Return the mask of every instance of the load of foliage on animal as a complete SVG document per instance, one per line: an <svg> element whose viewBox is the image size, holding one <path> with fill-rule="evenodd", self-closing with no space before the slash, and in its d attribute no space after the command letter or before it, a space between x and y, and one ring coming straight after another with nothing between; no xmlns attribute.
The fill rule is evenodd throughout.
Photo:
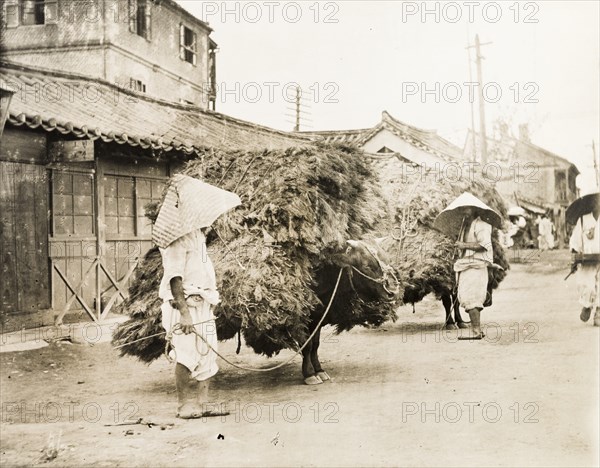
<svg viewBox="0 0 600 468"><path fill-rule="evenodd" d="M404 304L418 302L431 292L438 297L452 292L455 284L453 265L459 254L455 246L459 233L453 238L443 234L433 228L435 217L457 197L467 190L500 214L506 220L506 207L503 199L494 187L493 182L474 170L442 170L438 167L412 165L400 160L396 155L372 156L372 165L379 176L382 192L387 200L390 213L394 220L394 227L383 247L390 253L393 265L400 273L404 289L403 300ZM504 249L499 241L499 230L493 227L492 234L493 261L503 269L488 269L489 277L488 290L496 289L507 273L509 262Z"/></svg>
<svg viewBox="0 0 600 468"><path fill-rule="evenodd" d="M258 151L230 151L208 150L187 164L182 173L238 194L242 205L220 217L207 232L208 253L215 267L221 301L215 308L217 335L220 340L232 339L240 331L246 344L256 352L271 356L283 349L298 349L308 337L310 311L325 306L315 293L315 274L317 270L339 264L339 252L344 252L350 239L374 238L387 230L390 220L385 201L378 191L377 176L368 160L355 147L316 145L300 148ZM120 306L119 312L130 314L130 319L119 326L113 337L113 344L119 346L122 355L131 355L149 363L163 354L165 346L165 335L161 334L159 286L162 276L161 253L153 247L138 266L127 298ZM336 299L335 305L340 311L331 310L331 317L344 317L337 325L338 331L349 329L356 325L377 326L395 317L396 305L388 300L365 302L350 293Z"/></svg>

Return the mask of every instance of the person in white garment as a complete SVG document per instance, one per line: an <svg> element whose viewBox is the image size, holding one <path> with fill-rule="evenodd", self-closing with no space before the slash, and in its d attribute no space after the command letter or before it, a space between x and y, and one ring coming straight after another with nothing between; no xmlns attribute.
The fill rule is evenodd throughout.
<svg viewBox="0 0 600 468"><path fill-rule="evenodd" d="M171 358L176 359L176 384L179 402L178 417L185 419L209 415L205 406L208 399L208 382L218 371L215 351L218 346L216 329L212 307L219 302L215 272L211 261L207 254L205 236L200 228L179 238L164 249L160 249L162 257L164 272L159 291L159 297L164 301L161 307L163 328L169 333L173 332L175 326L179 323L180 331L171 335Z"/></svg>
<svg viewBox="0 0 600 468"><path fill-rule="evenodd" d="M170 357L176 361L175 378L178 400L177 416L184 419L191 419L229 414L225 411L219 411L208 401L209 381L218 371L216 351L218 347L216 326L212 309L219 301L215 271L207 252L206 239L202 228L210 226L219 215L240 204L239 196L187 176L178 175L173 178L163 201L153 229L153 240L160 248L164 272L159 290L159 296L162 300L162 324L172 347Z"/></svg>
<svg viewBox="0 0 600 468"><path fill-rule="evenodd" d="M579 254L583 254L581 261L577 266L575 277L578 285L579 302L582 307L580 317L583 322L587 322L594 311L593 326L600 326L600 264L598 260L600 253L600 203L598 202L599 194L587 199L592 201L586 204L590 206L582 211L592 210L578 217L570 238L569 245L572 251ZM585 201L586 197L582 197L571 206L579 201Z"/></svg>
<svg viewBox="0 0 600 468"><path fill-rule="evenodd" d="M455 263L454 269L457 274L458 294L458 300L470 317L472 334L472 339L480 339L484 337L481 329L480 314L483 309L486 298L488 282L488 266L493 263L493 253L491 237L492 231L492 226L481 219L474 208L468 207L465 210L465 233L463 239L456 242L457 248L463 251L462 258Z"/></svg>
<svg viewBox="0 0 600 468"><path fill-rule="evenodd" d="M553 224L547 216L543 215L540 220L538 226L539 233L538 238L538 244L539 250L543 251L550 250L554 248L554 233L553 235L554 228Z"/></svg>
<svg viewBox="0 0 600 468"><path fill-rule="evenodd" d="M481 329L480 314L484 307L489 304L487 297L489 275L488 268L502 268L493 263L492 228L502 229L502 218L497 212L469 192L465 192L447 206L436 218L434 222L434 227L452 238L456 239L455 244L461 257L453 264L457 279L457 296L460 304L470 316L471 322L471 328L469 336L459 336L458 339L480 340L485 336Z"/></svg>

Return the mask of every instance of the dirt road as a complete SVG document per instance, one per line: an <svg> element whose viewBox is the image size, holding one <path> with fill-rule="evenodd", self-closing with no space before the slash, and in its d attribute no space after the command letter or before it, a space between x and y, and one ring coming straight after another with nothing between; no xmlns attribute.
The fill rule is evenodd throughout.
<svg viewBox="0 0 600 468"><path fill-rule="evenodd" d="M398 321L375 330L359 329L337 336L328 331L320 352L324 366L335 381L318 386L302 386L300 360L268 374L239 371L222 362L220 373L213 379L212 396L232 412L227 418L187 421L175 419L176 398L171 366L165 359L147 366L128 358L118 358L108 343L91 347L58 342L40 350L1 354L1 466L42 464L50 466L375 466L599 466L599 328L580 323L575 283L562 281L566 267L564 254L546 253L529 264L515 264L494 298L494 305L482 313L488 334L483 342L456 341L457 332L439 332L443 317L441 304L431 300L400 310ZM248 366L270 366L291 356L288 351L271 360L255 355L247 348L237 357L234 342L223 343L220 349L234 360ZM140 419L157 425L112 425Z"/></svg>

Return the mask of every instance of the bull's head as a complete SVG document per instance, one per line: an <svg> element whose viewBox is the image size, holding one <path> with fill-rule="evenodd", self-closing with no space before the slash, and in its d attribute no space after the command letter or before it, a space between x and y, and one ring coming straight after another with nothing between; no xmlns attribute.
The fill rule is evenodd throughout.
<svg viewBox="0 0 600 468"><path fill-rule="evenodd" d="M368 301L385 301L392 302L398 299L399 289L399 284L395 270L390 265L385 251L379 247L380 241L347 240L347 248L343 257L343 263L349 268L350 279L353 287L361 298Z"/></svg>

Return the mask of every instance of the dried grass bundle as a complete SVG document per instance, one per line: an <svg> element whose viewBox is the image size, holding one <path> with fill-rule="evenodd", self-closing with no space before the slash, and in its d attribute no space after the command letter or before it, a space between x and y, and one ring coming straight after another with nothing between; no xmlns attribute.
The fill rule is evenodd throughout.
<svg viewBox="0 0 600 468"><path fill-rule="evenodd" d="M336 264L335 254L343 249L347 240L375 234L386 222L387 213L385 203L377 190L376 176L360 152L350 147L318 145L311 147L258 152L226 151L208 151L198 159L189 162L183 173L239 194L243 205L219 219L207 236L208 250L217 272L221 302L216 308L218 339L230 339L241 329L247 344L258 353L272 355L285 348L294 348L306 338L310 310L320 303L314 291L315 271ZM160 356L164 347L164 335L137 342L132 341L161 332L158 289L162 274L160 254L153 248L137 269L137 276L130 289L130 296L121 306L121 311L131 315L131 319L120 326L114 334L113 344L123 346L120 351L149 362ZM332 317L340 317L339 330L348 329L355 325L378 324L393 316L393 308L370 308L349 296L345 301L337 301L337 307L348 311L344 314L332 312Z"/></svg>
<svg viewBox="0 0 600 468"><path fill-rule="evenodd" d="M438 297L453 290L454 274L452 268L456 255L454 240L433 229L433 223L437 215L457 197L468 190L498 212L502 217L506 218L506 207L503 199L490 182L485 179L479 174L469 171L455 172L412 167L403 163L395 156L387 156L374 159L373 165L379 176L383 192L388 202L388 208L394 220L394 227L383 247L391 254L393 265L399 270L405 289L403 303L414 303L420 301L429 293L435 293ZM494 253L494 262L503 267L504 271L490 269L490 285L494 290L504 278L509 267L505 251L498 239L498 231L494 228L492 234L492 245Z"/></svg>

